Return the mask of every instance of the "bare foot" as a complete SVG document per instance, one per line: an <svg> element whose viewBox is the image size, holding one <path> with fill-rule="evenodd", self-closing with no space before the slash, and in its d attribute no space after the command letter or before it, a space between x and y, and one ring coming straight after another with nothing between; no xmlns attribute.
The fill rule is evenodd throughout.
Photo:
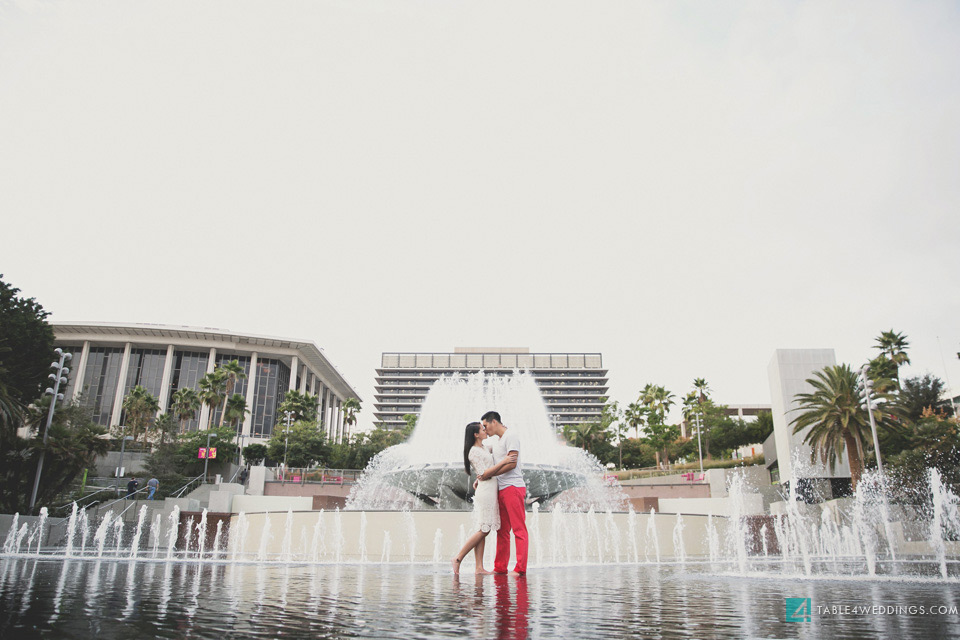
<svg viewBox="0 0 960 640"><path fill-rule="evenodd" d="M460 559L454 558L451 562L454 574L457 575L459 574L460 565L461 561Z"/></svg>
<svg viewBox="0 0 960 640"><path fill-rule="evenodd" d="M491 575L494 573L491 571L486 570L481 567L480 569L476 570L475 574L480 575Z"/></svg>
<svg viewBox="0 0 960 640"><path fill-rule="evenodd" d="M525 572L510 571L508 575L514 577L521 577L525 576Z"/></svg>

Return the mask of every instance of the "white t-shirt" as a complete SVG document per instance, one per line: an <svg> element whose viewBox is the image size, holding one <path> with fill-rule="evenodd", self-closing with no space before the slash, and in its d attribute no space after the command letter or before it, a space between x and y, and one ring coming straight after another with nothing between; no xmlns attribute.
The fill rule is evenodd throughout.
<svg viewBox="0 0 960 640"><path fill-rule="evenodd" d="M518 437L512 430L507 429L503 435L494 443L492 450L495 462L498 464L507 456L510 451L516 451L520 454L520 442ZM525 488L525 485L522 474L519 454L517 464L513 469L497 476L498 488L501 489L510 486Z"/></svg>

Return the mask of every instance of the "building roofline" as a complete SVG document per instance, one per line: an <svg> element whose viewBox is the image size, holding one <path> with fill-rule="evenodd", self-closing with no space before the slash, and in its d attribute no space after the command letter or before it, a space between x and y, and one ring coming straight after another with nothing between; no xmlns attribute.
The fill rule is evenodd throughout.
<svg viewBox="0 0 960 640"><path fill-rule="evenodd" d="M331 382L343 386L339 391L347 398L361 399L353 387L326 356L322 349L315 342L303 339L287 338L235 332L219 328L143 323L87 322L77 321L56 321L50 323L60 341L67 340L70 334L97 334L105 336L138 336L146 338L166 338L175 343L177 339L210 340L222 340L257 347L290 349L299 351L306 356L306 361Z"/></svg>

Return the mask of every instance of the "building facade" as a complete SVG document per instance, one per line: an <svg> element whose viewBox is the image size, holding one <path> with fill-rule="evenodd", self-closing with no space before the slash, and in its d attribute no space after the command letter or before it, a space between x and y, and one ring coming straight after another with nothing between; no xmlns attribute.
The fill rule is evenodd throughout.
<svg viewBox="0 0 960 640"><path fill-rule="evenodd" d="M287 391L296 390L318 396L320 416L330 438L339 443L347 433L341 404L347 399L360 397L314 343L308 341L238 334L218 329L139 324L74 323L53 323L57 346L73 354L66 397L77 399L92 411L96 421L106 427L124 424L123 399L134 386L141 385L159 399L160 413L167 411L174 393L181 388L197 388L201 378L225 362L237 359L247 376L237 380L233 391L246 397L248 411L240 432L245 443L269 440L278 421L278 407ZM210 408L204 405L198 415L185 426L189 430L208 423ZM214 409L214 424L218 424L221 408Z"/></svg>
<svg viewBox="0 0 960 640"><path fill-rule="evenodd" d="M376 371L375 408L374 420L389 428L398 428L405 425L403 414L419 415L420 408L432 384L442 376L456 373L467 374L479 372L505 374L518 370L528 371L536 379L554 427L599 419L607 392L607 372L603 367L601 353L532 353L526 348L469 348L461 347L450 353L383 353L380 367Z"/></svg>

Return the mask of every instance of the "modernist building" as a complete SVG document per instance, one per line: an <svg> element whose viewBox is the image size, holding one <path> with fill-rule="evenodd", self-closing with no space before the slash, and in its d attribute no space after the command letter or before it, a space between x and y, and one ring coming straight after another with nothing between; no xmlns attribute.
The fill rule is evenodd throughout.
<svg viewBox="0 0 960 640"><path fill-rule="evenodd" d="M301 340L237 334L217 329L141 324L74 323L53 323L57 346L73 354L66 397L77 398L93 411L95 420L104 426L123 425L123 398L135 386L140 384L159 399L161 413L167 410L174 392L182 388L197 388L200 379L219 365L231 360L239 360L247 376L237 381L234 392L245 396L249 412L241 428L245 443L269 439L279 418L277 409L288 389L318 395L320 413L329 436L339 442L345 434L342 405L347 398L360 398L315 343ZM199 415L186 426L191 430L208 423L209 408L204 405ZM220 408L214 413L214 424L219 420Z"/></svg>
<svg viewBox="0 0 960 640"><path fill-rule="evenodd" d="M376 370L375 420L391 428L401 427L405 424L401 416L407 414L419 415L420 408L432 384L441 376L455 373L466 374L482 371L489 373L507 374L517 370L526 370L534 376L546 404L552 422L557 427L599 418L607 391L607 370L603 369L601 353L530 353L529 348L455 348L454 353L382 353L381 367Z"/></svg>
<svg viewBox="0 0 960 640"><path fill-rule="evenodd" d="M837 365L834 349L777 349L767 367L771 394L774 431L764 444L765 463L775 481L786 483L800 480L828 482L834 491L841 491L849 486L850 470L846 455L840 456L834 468L812 461L811 447L803 442L809 432L810 426L794 434L792 424L799 406L796 396L802 393L810 393L815 389L806 381L826 367Z"/></svg>

